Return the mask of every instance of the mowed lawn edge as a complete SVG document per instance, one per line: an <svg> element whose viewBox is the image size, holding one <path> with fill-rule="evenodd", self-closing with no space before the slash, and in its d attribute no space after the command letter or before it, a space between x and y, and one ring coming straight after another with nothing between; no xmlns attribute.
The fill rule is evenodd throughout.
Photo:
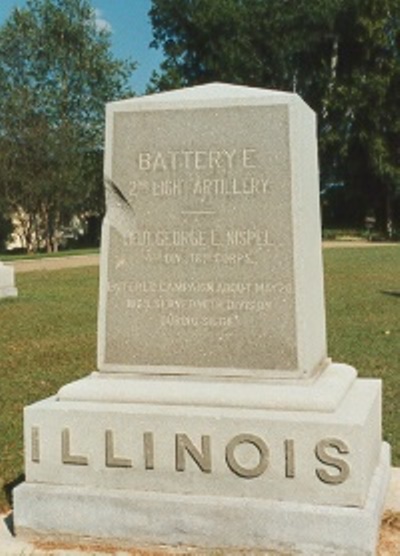
<svg viewBox="0 0 400 556"><path fill-rule="evenodd" d="M88 374L96 368L98 282L98 267L79 268L32 272L17 274L16 281L19 294L17 299L0 300L0 509L6 510L10 505L10 487L23 473L23 438L22 427L24 406L54 394L63 385ZM377 246L368 248L346 248L324 249L325 284L329 356L335 361L353 365L361 377L383 378L383 423L384 437L393 447L393 465L400 465L400 320L400 246Z"/></svg>

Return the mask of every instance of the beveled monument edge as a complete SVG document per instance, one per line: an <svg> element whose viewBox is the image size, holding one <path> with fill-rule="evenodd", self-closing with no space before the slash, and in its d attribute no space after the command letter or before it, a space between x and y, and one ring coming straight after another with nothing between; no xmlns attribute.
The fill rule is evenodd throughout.
<svg viewBox="0 0 400 556"><path fill-rule="evenodd" d="M207 369L193 369L193 374L189 376L188 369L179 369L183 375L178 376L177 368L168 369L157 367L146 368L144 372L133 374L120 373L114 368L114 372L95 372L84 378L64 386L58 391L57 398L61 400L88 401L122 401L135 403L154 403L155 398L161 404L217 406L222 402L224 406L290 410L297 411L312 411L331 412L335 410L357 377L357 371L349 365L328 362L327 366L316 376L305 381L298 382L292 375L290 379L279 379L274 380L270 377L263 379L247 373L248 380L244 379L242 374L222 376L217 374L218 369L210 369L210 376L198 373Z"/></svg>
<svg viewBox="0 0 400 556"><path fill-rule="evenodd" d="M78 538L108 539L155 544L159 542L167 546L179 545L230 548L238 547L271 549L284 546L290 550L303 555L333 553L342 556L350 553L355 556L374 556L376 547L381 516L390 479L390 446L383 442L379 462L369 488L366 505L362 508L326 506L282 501L265 501L253 499L235 499L207 496L192 496L96 489L81 487L24 483L14 490L15 501L16 531L19 538L24 539L69 535ZM163 514L163 519L154 520L151 516Z"/></svg>

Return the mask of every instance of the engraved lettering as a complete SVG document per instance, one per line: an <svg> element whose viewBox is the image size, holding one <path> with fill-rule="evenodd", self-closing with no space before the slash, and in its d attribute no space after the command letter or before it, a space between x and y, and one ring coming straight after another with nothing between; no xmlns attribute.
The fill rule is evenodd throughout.
<svg viewBox="0 0 400 556"><path fill-rule="evenodd" d="M211 312L221 311L228 312L250 312L259 313L267 311L271 306L271 302L262 300L242 300L224 299L224 300L208 298L199 299L191 298L166 298L159 297L155 298L127 298L127 308L139 311L147 311L151 310L168 311L173 310L180 311L195 310Z"/></svg>
<svg viewBox="0 0 400 556"><path fill-rule="evenodd" d="M210 436L206 435L202 435L201 440L201 451L195 446L187 435L183 433L178 433L176 436L176 471L185 471L186 467L186 463L185 454L188 453L203 473L211 473L211 447Z"/></svg>
<svg viewBox="0 0 400 556"><path fill-rule="evenodd" d="M115 456L114 451L114 434L112 430L106 430L105 435L105 463L106 467L113 468L132 468L132 462L130 459L121 457Z"/></svg>
<svg viewBox="0 0 400 556"><path fill-rule="evenodd" d="M210 151L209 154L209 165L210 169L216 168L220 168L222 166L221 157L221 152L219 151Z"/></svg>
<svg viewBox="0 0 400 556"><path fill-rule="evenodd" d="M285 440L284 444L285 448L285 477L290 478L295 478L295 460L294 441L290 439L291 440Z"/></svg>
<svg viewBox="0 0 400 556"><path fill-rule="evenodd" d="M253 246L260 247L268 245L268 230L251 230L237 230L227 231L227 246Z"/></svg>
<svg viewBox="0 0 400 556"><path fill-rule="evenodd" d="M329 455L328 451L332 449L340 454L349 454L349 448L341 439L329 438L321 440L316 446L315 451L318 460L330 467L337 469L338 473L332 474L328 473L325 469L320 468L316 470L316 474L319 479L326 484L337 485L346 481L350 474L350 468L347 462L340 458Z"/></svg>
<svg viewBox="0 0 400 556"><path fill-rule="evenodd" d="M250 433L244 433L233 436L225 446L225 463L227 468L240 478L251 479L259 477L265 473L269 466L269 448L265 440L260 436ZM350 453L349 448L345 442L337 438L326 438L319 441L315 446L315 454L318 461L325 466L315 468L316 477L322 482L328 485L340 485L350 477L350 465L342 456ZM194 442L187 433L175 433L175 462L171 461L177 472L184 472L196 465L202 473L211 474L213 469L211 443L211 435L198 435L198 441ZM116 454L115 431L106 428L105 432L105 468L118 468L133 469L132 459ZM63 428L61 432L61 460L63 464L79 466L89 466L89 460L87 456L76 454L71 448L71 432L69 428ZM282 478L293 479L297 476L295 452L295 439L282 439L284 455ZM154 433L148 430L142 433L142 448L143 466L145 470L153 471L156 467L155 460L155 446ZM38 426L33 426L30 431L31 437L31 461L35 463L41 463L42 456L40 452L41 432Z"/></svg>
<svg viewBox="0 0 400 556"><path fill-rule="evenodd" d="M187 169L191 169L191 163L193 159L194 151L183 151L182 154L183 154L184 162L184 168Z"/></svg>
<svg viewBox="0 0 400 556"><path fill-rule="evenodd" d="M228 295L242 295L251 293L258 294L273 294L279 292L291 292L289 284L275 283L257 283L253 284L250 282L221 282L205 281L207 282L185 281L168 282L160 281L139 281L135 282L123 281L108 283L108 293L178 293L211 294L216 293L223 296Z"/></svg>
<svg viewBox="0 0 400 556"><path fill-rule="evenodd" d="M216 265L225 265L229 266L244 265L253 265L257 264L255 260L251 257L249 253L242 253L232 254L226 253L222 254L218 253L189 253L189 261L194 264L201 265L211 264Z"/></svg>
<svg viewBox="0 0 400 556"><path fill-rule="evenodd" d="M263 474L268 467L269 451L265 442L258 436L251 434L241 434L234 437L226 446L226 462L229 468L237 475L244 478L255 478ZM255 447L259 456L259 462L254 468L247 468L243 466L237 461L235 453L236 448L243 444L248 444Z"/></svg>
<svg viewBox="0 0 400 556"><path fill-rule="evenodd" d="M163 171L167 170L167 165L162 154L163 153L157 152L154 158L153 165L153 170L155 171L159 170L163 170Z"/></svg>
<svg viewBox="0 0 400 556"><path fill-rule="evenodd" d="M243 152L243 167L246 168L254 168L256 167L255 160L256 150L254 149L244 149Z"/></svg>
<svg viewBox="0 0 400 556"><path fill-rule="evenodd" d="M183 188L184 184L183 180L163 180L158 182L153 181L152 186L152 192L153 196L158 197L177 197L183 195Z"/></svg>
<svg viewBox="0 0 400 556"><path fill-rule="evenodd" d="M233 167L233 161L236 154L236 150L232 150L234 151L223 151L226 156L227 160L227 165L229 169L232 169Z"/></svg>
<svg viewBox="0 0 400 556"><path fill-rule="evenodd" d="M193 185L192 194L197 197L200 196L204 198L213 197L224 197L253 196L263 194L267 194L269 190L269 180L265 178L250 177L246 177L239 179L233 175L232 177L218 178L197 178Z"/></svg>
<svg viewBox="0 0 400 556"><path fill-rule="evenodd" d="M190 247L220 246L235 247L266 247L270 246L268 230L264 229L241 229L227 230L223 232L213 229L209 230L197 229L193 229L186 230L164 230L150 231L144 230L128 233L124 241L126 246L147 247L177 247L181 248Z"/></svg>
<svg viewBox="0 0 400 556"><path fill-rule="evenodd" d="M219 169L232 170L236 167L238 168L253 169L257 167L256 160L257 151L255 149L247 148L239 151L235 149L197 150L186 150L162 152L158 151L154 153L148 152L140 152L138 155L138 166L139 170L147 172L152 171L165 171L169 170L178 171L182 169L203 171L208 170L217 170Z"/></svg>
<svg viewBox="0 0 400 556"><path fill-rule="evenodd" d="M145 180L132 180L129 184L130 188L129 191L128 196L136 198L139 194L143 192L147 192L149 188L149 183Z"/></svg>
<svg viewBox="0 0 400 556"><path fill-rule="evenodd" d="M157 313L157 320L162 327L201 328L228 328L237 327L250 312L256 315L270 314L273 309L275 294L282 293L288 295L292 294L292 287L289 283L252 282L152 281L129 281L109 282L107 291L114 296L122 296L126 309L144 313ZM240 254L226 255L198 253L199 254L168 251L159 259L170 265L186 264L187 259L195 261L199 264L205 264L213 260L225 264L244 264L250 260ZM234 243L247 243L255 242L260 247L269 241L267 229L262 233L256 230L237 230L227 232L226 241ZM201 243L206 240L206 236L193 236L187 235L177 236L177 241L189 241ZM218 243L225 240L222 233L213 230L212 241Z"/></svg>
<svg viewBox="0 0 400 556"><path fill-rule="evenodd" d="M171 158L171 167L173 170L177 170L178 166L177 160L178 152L173 151L169 153Z"/></svg>
<svg viewBox="0 0 400 556"><path fill-rule="evenodd" d="M88 466L88 458L84 456L80 455L72 455L70 447L70 430L67 428L62 430L61 440L62 448L62 462L63 464L83 466Z"/></svg>
<svg viewBox="0 0 400 556"><path fill-rule="evenodd" d="M185 247L189 246L194 247L204 246L209 242L206 230L196 229L192 229L190 230L165 230L132 232L128 234L124 241L126 246L140 246L145 247L149 246L164 247Z"/></svg>
<svg viewBox="0 0 400 556"><path fill-rule="evenodd" d="M31 461L35 463L40 463L40 431L39 427L32 427L31 432Z"/></svg>
<svg viewBox="0 0 400 556"><path fill-rule="evenodd" d="M210 327L214 328L221 327L229 327L233 326L234 322L234 318L230 317L216 317L212 316L200 317L184 315L185 316L180 316L172 314L165 315L160 318L161 326L166 327Z"/></svg>
<svg viewBox="0 0 400 556"><path fill-rule="evenodd" d="M217 230L211 230L211 235L210 244L213 246L219 246L223 245L221 235Z"/></svg>
<svg viewBox="0 0 400 556"><path fill-rule="evenodd" d="M279 283L254 283L254 290L256 294L261 293L265 294L272 293L284 293L288 294L292 293L292 285L287 283L283 283L277 282Z"/></svg>
<svg viewBox="0 0 400 556"><path fill-rule="evenodd" d="M149 432L145 432L143 438L144 455L145 463L145 470L154 470L154 442L153 433Z"/></svg>
<svg viewBox="0 0 400 556"><path fill-rule="evenodd" d="M144 153L144 152L140 153L139 154L139 169L142 170L150 170L151 166L151 164L150 160L151 156L149 152Z"/></svg>
<svg viewBox="0 0 400 556"><path fill-rule="evenodd" d="M195 169L198 170L206 169L207 167L207 162L206 158L207 156L207 152L205 151L196 151L195 154Z"/></svg>

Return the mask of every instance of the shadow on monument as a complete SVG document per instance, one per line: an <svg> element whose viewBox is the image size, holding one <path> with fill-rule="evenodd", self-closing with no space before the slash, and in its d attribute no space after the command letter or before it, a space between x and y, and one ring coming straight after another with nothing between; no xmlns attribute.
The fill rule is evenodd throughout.
<svg viewBox="0 0 400 556"><path fill-rule="evenodd" d="M13 505L13 491L15 487L16 487L25 481L25 474L20 474L17 478L10 482L5 484L3 488L8 504L12 507ZM10 512L4 519L5 524L12 535L15 536L13 513L14 512Z"/></svg>

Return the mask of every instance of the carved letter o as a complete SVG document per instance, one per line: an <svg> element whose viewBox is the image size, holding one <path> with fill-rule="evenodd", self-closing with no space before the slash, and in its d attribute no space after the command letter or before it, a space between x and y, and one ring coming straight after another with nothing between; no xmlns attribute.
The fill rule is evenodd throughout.
<svg viewBox="0 0 400 556"><path fill-rule="evenodd" d="M237 475L244 478L255 478L264 473L268 466L269 452L267 445L261 438L252 434L241 434L234 437L226 446L226 461L229 468ZM258 465L250 469L244 467L236 461L235 450L238 445L246 443L250 444L256 448L259 454L259 461Z"/></svg>

